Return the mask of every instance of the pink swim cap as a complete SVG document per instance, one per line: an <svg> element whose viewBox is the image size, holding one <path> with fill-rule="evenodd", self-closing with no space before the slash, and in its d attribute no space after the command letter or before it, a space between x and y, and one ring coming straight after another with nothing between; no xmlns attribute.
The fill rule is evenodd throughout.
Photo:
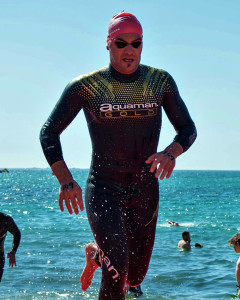
<svg viewBox="0 0 240 300"><path fill-rule="evenodd" d="M136 33L140 35L142 38L142 27L140 23L134 15L129 13L123 12L113 16L109 23L108 28L107 44L109 43L111 39L118 35L126 33Z"/></svg>

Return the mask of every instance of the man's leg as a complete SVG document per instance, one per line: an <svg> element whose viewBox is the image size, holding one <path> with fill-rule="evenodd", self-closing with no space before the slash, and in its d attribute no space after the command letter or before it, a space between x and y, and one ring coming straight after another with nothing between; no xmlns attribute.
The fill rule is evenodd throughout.
<svg viewBox="0 0 240 300"><path fill-rule="evenodd" d="M104 193L104 189L98 190L93 186L87 187L86 198L86 207L89 221L98 249L102 272L102 278L99 296L100 300L105 299L120 300L125 299L124 292L123 290L126 279L128 267L128 249L126 231L126 213L124 207L116 194L112 193ZM93 268L92 270L97 270Z"/></svg>
<svg viewBox="0 0 240 300"><path fill-rule="evenodd" d="M5 257L4 252L0 252L0 283L1 281L4 269L5 261Z"/></svg>
<svg viewBox="0 0 240 300"><path fill-rule="evenodd" d="M100 266L97 262L96 258L97 250L98 250L96 245L92 243L88 243L90 244L87 244L85 249L86 265L84 269L80 278L81 286L82 290L85 291L86 291L91 284L92 283L91 281L97 268Z"/></svg>
<svg viewBox="0 0 240 300"><path fill-rule="evenodd" d="M154 243L155 235L156 221L157 217L152 223L147 226L149 226L148 230L140 229L141 235L136 232L135 237L129 239L129 268L128 272L127 283L131 286L137 286L141 284L148 270L149 264L151 257Z"/></svg>
<svg viewBox="0 0 240 300"><path fill-rule="evenodd" d="M131 286L137 286L141 284L147 272L153 248L155 237L157 218L158 211L159 195L158 184L152 184L142 192L141 197L135 203L128 211L127 221L128 235L129 259L129 268L128 272L127 283Z"/></svg>

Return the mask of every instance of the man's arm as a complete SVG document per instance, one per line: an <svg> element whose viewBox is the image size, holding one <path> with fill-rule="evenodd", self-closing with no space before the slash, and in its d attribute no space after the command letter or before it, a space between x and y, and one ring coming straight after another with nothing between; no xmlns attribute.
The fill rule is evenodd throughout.
<svg viewBox="0 0 240 300"><path fill-rule="evenodd" d="M15 255L19 246L21 238L21 233L19 229L13 219L9 216L7 218L7 229L13 236L13 240L12 249L7 255L8 260L9 258L9 267L11 266L12 268L15 264L16 267L16 260Z"/></svg>
<svg viewBox="0 0 240 300"><path fill-rule="evenodd" d="M187 108L185 104L177 91L175 95L174 93L166 92L164 99L164 103L163 107L170 121L174 127L177 133L173 141L181 145L183 152L187 151L193 143L197 137L197 133L195 125L191 118Z"/></svg>
<svg viewBox="0 0 240 300"><path fill-rule="evenodd" d="M186 106L180 96L176 85L172 77L168 75L169 76L166 84L163 102L163 107L170 121L174 127L177 133L172 143L162 151L158 153L154 154L147 159L146 163L152 163L151 167L150 172L155 172L155 177L159 177L162 181L166 175L167 180L170 177L175 166L175 159L188 149L192 145L196 138L197 134L195 125L190 116Z"/></svg>
<svg viewBox="0 0 240 300"><path fill-rule="evenodd" d="M78 184L73 179L72 175L63 159L63 157L60 140L60 135L76 116L82 107L83 101L78 93L81 88L77 81L72 81L65 89L60 99L42 128L40 135L40 140L44 154L51 168L53 173L57 178L60 184L59 195L59 205L62 212L64 210L62 201L65 201L66 206L70 214L72 214L71 204L76 215L78 213L78 209L77 204L83 211L82 191Z"/></svg>
<svg viewBox="0 0 240 300"><path fill-rule="evenodd" d="M240 258L239 258L236 265L236 280L239 286L240 284Z"/></svg>
<svg viewBox="0 0 240 300"><path fill-rule="evenodd" d="M145 162L148 164L152 163L150 170L150 172L154 173L155 171L155 176L157 179L160 175L160 180L163 180L166 175L167 180L170 177L175 166L175 159L180 155L183 153L183 149L181 145L176 142L174 142L168 146L165 150L158 153L156 153L149 157L148 158Z"/></svg>
<svg viewBox="0 0 240 300"><path fill-rule="evenodd" d="M41 130L40 135L40 140L43 151L46 158L50 166L54 163L58 161L63 160L63 157L60 140L60 135L67 127L73 120L82 108L82 100L76 92L77 90L77 83L73 81L65 89L58 102L55 106L53 110L47 120L44 124Z"/></svg>
<svg viewBox="0 0 240 300"><path fill-rule="evenodd" d="M65 201L66 206L68 210L69 214L72 214L72 207L76 215L77 213L78 215L78 205L79 207L82 212L84 208L82 198L82 191L80 187L77 183L73 178L71 173L68 168L66 164L63 160L60 161L58 161L51 165L51 168L53 173L57 178L59 182L60 186L59 191L59 206L61 211L63 212L64 210L63 202Z"/></svg>

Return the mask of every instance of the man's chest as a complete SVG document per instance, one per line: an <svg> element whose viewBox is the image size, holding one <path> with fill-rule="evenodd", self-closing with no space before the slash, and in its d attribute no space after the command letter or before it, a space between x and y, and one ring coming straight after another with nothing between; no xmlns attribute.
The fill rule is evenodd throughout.
<svg viewBox="0 0 240 300"><path fill-rule="evenodd" d="M146 85L142 84L123 84L115 85L110 83L101 87L101 93L98 88L98 93L94 93L96 94L88 100L88 110L91 114L100 119L113 118L141 118L148 117L150 118L157 115L160 109L163 95L155 91Z"/></svg>

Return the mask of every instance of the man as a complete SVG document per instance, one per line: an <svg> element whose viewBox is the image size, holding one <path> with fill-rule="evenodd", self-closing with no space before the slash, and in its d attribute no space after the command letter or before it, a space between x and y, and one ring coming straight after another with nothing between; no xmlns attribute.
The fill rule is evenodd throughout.
<svg viewBox="0 0 240 300"><path fill-rule="evenodd" d="M228 242L229 246L233 245L234 249L236 253L240 253L240 233L238 233L234 235ZM240 283L240 257L239 257L237 262L236 265L236 273L235 271L236 276L237 286L236 285L237 289L237 293L239 293Z"/></svg>
<svg viewBox="0 0 240 300"><path fill-rule="evenodd" d="M178 247L183 249L186 250L190 250L191 248L190 241L191 243L190 233L187 231L183 231L182 234L182 239L180 242L179 240Z"/></svg>
<svg viewBox="0 0 240 300"><path fill-rule="evenodd" d="M7 255L8 260L9 258L9 267L13 267L15 265L16 267L16 260L15 255L17 251L20 242L21 236L20 230L19 230L12 217L0 212L0 283L1 281L4 269L5 262L4 247L4 243L8 230L13 236L13 242L12 249Z"/></svg>
<svg viewBox="0 0 240 300"><path fill-rule="evenodd" d="M169 225L170 224L172 226L177 226L175 227L179 226L179 223L178 222L170 221L171 220L167 221Z"/></svg>
<svg viewBox="0 0 240 300"><path fill-rule="evenodd" d="M95 270L100 266L102 270L102 280L98 299L125 299L124 292L124 285L137 286L141 284L147 272L154 242L159 200L158 177L162 180L170 177L175 165L175 159L189 148L196 137L196 129L185 105L179 94L177 87L173 79L167 72L140 64L142 48L142 29L141 25L135 16L125 12L114 16L111 20L108 28L107 47L110 57L110 65L96 72L76 78L67 86L55 108L42 128L41 135L42 148L49 163L60 184L59 197L59 205L62 212L64 202L71 215L73 209L77 215L78 207L83 211L82 190L74 180L63 158L60 144L59 135L71 122L82 108L84 111L92 141L92 161L85 191L85 202L88 218L96 244L88 244L85 249L86 257L86 265L81 277L81 286L84 291L89 287ZM172 143L161 152L156 153L161 126L161 110L162 106L178 134Z"/></svg>

